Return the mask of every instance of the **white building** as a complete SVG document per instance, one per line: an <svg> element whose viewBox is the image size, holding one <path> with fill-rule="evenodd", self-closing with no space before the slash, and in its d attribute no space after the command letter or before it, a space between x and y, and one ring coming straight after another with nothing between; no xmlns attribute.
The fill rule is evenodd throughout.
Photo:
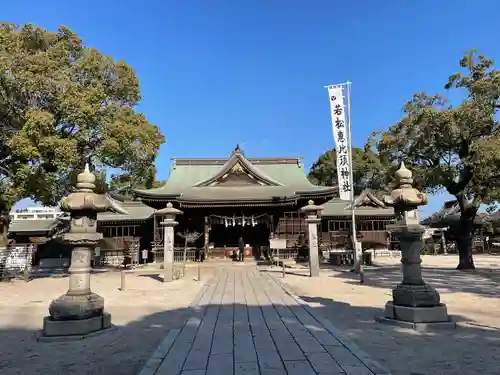
<svg viewBox="0 0 500 375"><path fill-rule="evenodd" d="M10 215L10 219L13 220L52 220L57 218L64 214L63 212L56 208L48 207L30 207L21 210L11 211Z"/></svg>

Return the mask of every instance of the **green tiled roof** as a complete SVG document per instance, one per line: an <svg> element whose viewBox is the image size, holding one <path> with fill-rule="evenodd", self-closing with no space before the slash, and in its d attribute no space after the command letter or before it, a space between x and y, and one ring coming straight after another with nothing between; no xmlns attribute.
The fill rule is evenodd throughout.
<svg viewBox="0 0 500 375"><path fill-rule="evenodd" d="M350 216L351 214L350 206L349 202L343 201L338 200L340 199L331 200L323 205L324 208L322 212L322 216ZM394 212L393 208L386 208L386 209L371 207L360 207L355 209L356 216L393 216Z"/></svg>
<svg viewBox="0 0 500 375"><path fill-rule="evenodd" d="M356 216L394 216L394 209L391 207L386 207L383 202L378 199L373 192L368 189L364 191L356 198L354 203ZM334 198L323 205L322 216L344 216L351 215L351 206L350 202L341 200L337 198Z"/></svg>
<svg viewBox="0 0 500 375"><path fill-rule="evenodd" d="M202 202L255 201L274 200L278 197L287 198L291 200L299 198L313 198L317 196L333 196L337 189L332 187L316 186L307 179L304 167L300 162L300 158L246 158L237 150L229 159L175 159L168 180L162 187L146 190L136 190L134 194L145 199L175 199L181 202ZM218 178L229 171L238 161L244 168L246 173L259 182L251 185L227 186L215 185Z"/></svg>
<svg viewBox="0 0 500 375"><path fill-rule="evenodd" d="M52 231L56 228L59 223L59 219L27 219L25 220L14 220L10 222L9 229L10 234L11 233L36 234L42 234L47 233Z"/></svg>
<svg viewBox="0 0 500 375"><path fill-rule="evenodd" d="M139 201L135 201L124 199L122 200L116 199L116 196L108 196L108 199L117 207L121 208L121 210L116 210L115 209L116 213L111 212L99 213L97 218L98 222L115 221L143 221L149 219L154 213L155 209Z"/></svg>
<svg viewBox="0 0 500 375"><path fill-rule="evenodd" d="M253 203L262 203L270 200L279 203L295 202L297 196L295 191L289 187L279 186L253 186L248 188L220 187L213 187L191 188L187 189L177 200L182 203L189 203L193 204L210 201L220 203L240 202ZM324 189L327 194L330 190ZM317 189L317 194L321 191Z"/></svg>

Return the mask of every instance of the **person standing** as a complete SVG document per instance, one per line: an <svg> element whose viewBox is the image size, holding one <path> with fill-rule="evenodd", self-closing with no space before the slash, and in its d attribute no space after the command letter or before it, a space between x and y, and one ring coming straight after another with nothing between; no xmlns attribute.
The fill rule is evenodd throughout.
<svg viewBox="0 0 500 375"><path fill-rule="evenodd" d="M244 255L245 245L244 241L242 237L240 237L238 241L239 255L239 261L244 262Z"/></svg>
<svg viewBox="0 0 500 375"><path fill-rule="evenodd" d="M200 249L199 254L199 262L202 263L204 262L205 258L205 249L204 247Z"/></svg>

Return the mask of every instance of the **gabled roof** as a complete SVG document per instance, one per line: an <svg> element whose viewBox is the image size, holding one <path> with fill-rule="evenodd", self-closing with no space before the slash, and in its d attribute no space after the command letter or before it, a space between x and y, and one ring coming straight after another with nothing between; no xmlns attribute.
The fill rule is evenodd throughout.
<svg viewBox="0 0 500 375"><path fill-rule="evenodd" d="M369 208L367 207L386 209L390 208L383 203L383 201L378 198L375 194L375 192L370 189L365 189L361 194L356 197L354 201L354 205L355 209L358 208ZM351 207L350 203L348 209Z"/></svg>
<svg viewBox="0 0 500 375"><path fill-rule="evenodd" d="M99 213L97 218L98 222L115 221L143 221L149 219L155 211L155 209L139 201L136 201L124 196L112 193L109 193L108 198L112 203L115 212L111 212Z"/></svg>
<svg viewBox="0 0 500 375"><path fill-rule="evenodd" d="M378 199L373 191L369 189L365 189L362 193L355 198L354 203L356 216L394 216L394 210L392 207L388 207L379 199ZM348 201L344 201L337 198L334 198L323 205L322 216L346 216L351 215L351 205Z"/></svg>
<svg viewBox="0 0 500 375"><path fill-rule="evenodd" d="M460 208L457 200L451 200L445 202L440 210L434 213L421 221L421 225L427 226L433 228L440 228L457 225L460 219ZM478 213L474 219L474 223L476 226L485 224L490 221L495 220L494 216L487 213Z"/></svg>
<svg viewBox="0 0 500 375"><path fill-rule="evenodd" d="M460 210L457 200L451 200L445 202L440 210L434 213L421 221L421 224L427 226L448 226L445 222L448 217L459 214Z"/></svg>
<svg viewBox="0 0 500 375"><path fill-rule="evenodd" d="M13 220L9 225L9 233L26 235L33 234L50 234L56 231L58 226L63 222L58 219L19 219L17 220Z"/></svg>
<svg viewBox="0 0 500 375"><path fill-rule="evenodd" d="M135 190L134 194L146 201L161 201L170 200L179 202L183 206L217 205L258 204L275 204L292 203L301 198L324 200L333 197L338 190L334 187L316 186L308 180L300 158L247 158L238 147L233 152L229 158L219 159L175 159L167 181L162 187L145 190ZM225 184L223 180L232 174L236 175L243 174L247 182L236 185Z"/></svg>
<svg viewBox="0 0 500 375"><path fill-rule="evenodd" d="M262 185L267 186L283 186L282 184L269 177L263 172L257 168L240 152L235 151L225 164L224 164L220 170L211 177L194 185L194 187L207 187L216 184L224 175L233 171L247 173L249 176Z"/></svg>

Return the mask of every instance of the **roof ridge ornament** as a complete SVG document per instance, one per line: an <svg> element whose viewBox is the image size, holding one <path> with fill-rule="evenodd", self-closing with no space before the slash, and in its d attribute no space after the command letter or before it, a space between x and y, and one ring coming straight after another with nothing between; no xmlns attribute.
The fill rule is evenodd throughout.
<svg viewBox="0 0 500 375"><path fill-rule="evenodd" d="M193 187L198 187L209 186L215 183L227 173L232 172L236 174L241 173L246 173L257 181L260 181L267 185L274 186L284 186L278 181L276 181L269 177L262 171L252 164L250 160L245 157L238 144L231 156L221 168L218 173L217 173L210 178L193 185Z"/></svg>
<svg viewBox="0 0 500 375"><path fill-rule="evenodd" d="M231 172L235 174L237 176L241 176L239 175L245 174L245 172L243 167L240 162L236 162L232 168L231 168L229 172Z"/></svg>

